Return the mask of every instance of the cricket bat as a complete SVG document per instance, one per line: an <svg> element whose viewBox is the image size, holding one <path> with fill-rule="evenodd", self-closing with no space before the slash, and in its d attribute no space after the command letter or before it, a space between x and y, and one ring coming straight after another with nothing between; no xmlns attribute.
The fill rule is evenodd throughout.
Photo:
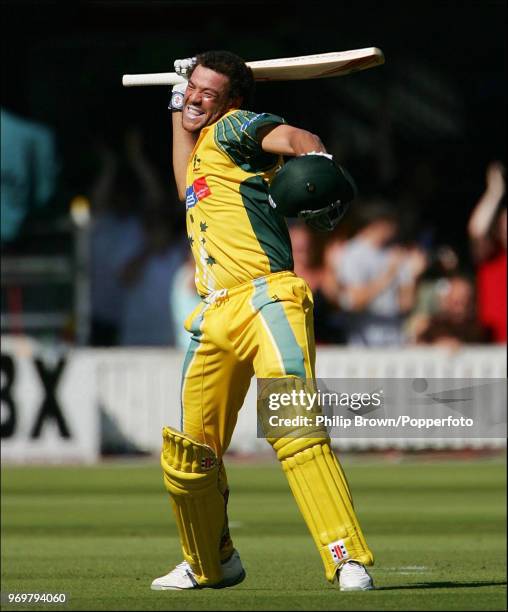
<svg viewBox="0 0 508 612"><path fill-rule="evenodd" d="M312 79L342 76L384 64L384 56L382 51L374 46L369 48L293 57L247 62L247 64L252 70L256 81L276 81ZM175 73L153 73L149 74L124 74L122 80L123 86L174 85L183 82L184 78Z"/></svg>

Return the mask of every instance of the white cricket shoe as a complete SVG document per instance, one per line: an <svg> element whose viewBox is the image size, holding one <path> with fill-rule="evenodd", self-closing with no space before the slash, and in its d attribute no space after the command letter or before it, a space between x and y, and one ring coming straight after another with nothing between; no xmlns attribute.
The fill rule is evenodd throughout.
<svg viewBox="0 0 508 612"><path fill-rule="evenodd" d="M189 589L212 588L223 588L233 586L243 581L246 575L238 552L235 550L229 560L221 564L223 575L222 581L216 584L203 586L199 585L195 577L189 564L185 561L179 564L170 572L164 576L155 579L151 585L151 590L178 590Z"/></svg>
<svg viewBox="0 0 508 612"><path fill-rule="evenodd" d="M354 561L349 561L344 564L340 570L339 575L339 585L341 591L362 591L375 589L372 578L362 564Z"/></svg>

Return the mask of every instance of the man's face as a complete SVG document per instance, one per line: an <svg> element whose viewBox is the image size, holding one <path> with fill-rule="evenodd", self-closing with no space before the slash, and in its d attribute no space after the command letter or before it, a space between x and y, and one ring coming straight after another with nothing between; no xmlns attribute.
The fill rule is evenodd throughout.
<svg viewBox="0 0 508 612"><path fill-rule="evenodd" d="M184 99L182 122L184 129L190 132L198 132L204 127L213 123L232 107L229 97L229 78L199 64L194 70L188 83Z"/></svg>
<svg viewBox="0 0 508 612"><path fill-rule="evenodd" d="M386 219L380 219L373 222L372 227L375 228L373 235L375 239L375 243L381 247L388 245L392 240L396 237L398 229L397 223L393 221Z"/></svg>
<svg viewBox="0 0 508 612"><path fill-rule="evenodd" d="M441 310L445 312L451 320L457 323L461 323L468 320L473 310L474 304L474 299L473 286L466 280L461 278L457 278L450 281L446 290L441 299Z"/></svg>

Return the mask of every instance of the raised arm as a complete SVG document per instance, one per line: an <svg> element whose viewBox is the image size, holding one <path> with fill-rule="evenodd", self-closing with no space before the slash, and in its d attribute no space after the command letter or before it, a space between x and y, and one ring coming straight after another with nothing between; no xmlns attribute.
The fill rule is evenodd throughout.
<svg viewBox="0 0 508 612"><path fill-rule="evenodd" d="M188 163L192 152L199 135L186 131L182 124L182 115L184 98L187 87L187 82L173 86L171 94L171 100L168 108L172 113L172 154L174 175L178 193L179 200L184 202L186 195L186 175ZM187 74L194 62L196 58L187 58L180 60L176 60L174 66L177 74L187 79Z"/></svg>
<svg viewBox="0 0 508 612"><path fill-rule="evenodd" d="M486 174L486 189L476 204L468 223L468 232L474 257L478 262L489 256L492 249L492 242L489 238L489 231L495 216L498 205L505 192L504 168L502 164L498 162L493 162L488 166Z"/></svg>
<svg viewBox="0 0 508 612"><path fill-rule="evenodd" d="M99 156L101 162L101 166L99 174L94 181L91 190L91 197L94 214L102 213L106 211L111 203L110 201L113 193L115 180L117 175L118 161L116 154L102 141L95 142L95 148Z"/></svg>
<svg viewBox="0 0 508 612"><path fill-rule="evenodd" d="M401 248L393 248L385 269L380 272L373 278L365 266L364 258L354 257L347 257L342 263L340 270L339 279L342 289L339 298L341 306L347 311L360 312L368 308L373 301L395 281L404 258L404 254Z"/></svg>
<svg viewBox="0 0 508 612"><path fill-rule="evenodd" d="M283 155L294 156L312 152L321 152L326 153L326 149L318 136L315 135L308 131L288 125L279 125L277 126L266 126L260 129L258 133L258 138L263 150L267 152Z"/></svg>
<svg viewBox="0 0 508 612"><path fill-rule="evenodd" d="M148 206L152 208L159 208L163 204L165 197L165 192L160 178L154 166L148 158L144 149L142 135L139 129L135 128L128 131L126 135L126 149L128 159L142 186L144 197Z"/></svg>
<svg viewBox="0 0 508 612"><path fill-rule="evenodd" d="M180 201L184 201L186 189L186 173L189 160L198 136L188 132L182 127L182 112L173 111L172 114L172 125L173 129L172 144L172 148L173 170Z"/></svg>

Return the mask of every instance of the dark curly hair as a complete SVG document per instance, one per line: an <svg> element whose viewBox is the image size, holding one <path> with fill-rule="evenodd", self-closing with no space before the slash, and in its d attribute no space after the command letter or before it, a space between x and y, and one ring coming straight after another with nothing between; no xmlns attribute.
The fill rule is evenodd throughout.
<svg viewBox="0 0 508 612"><path fill-rule="evenodd" d="M229 99L242 98L242 108L249 108L253 102L254 88L255 85L252 70L247 66L242 58L233 53L226 51L208 51L196 55L196 64L189 73L188 78L190 78L196 66L201 65L215 71L228 77L230 84Z"/></svg>

